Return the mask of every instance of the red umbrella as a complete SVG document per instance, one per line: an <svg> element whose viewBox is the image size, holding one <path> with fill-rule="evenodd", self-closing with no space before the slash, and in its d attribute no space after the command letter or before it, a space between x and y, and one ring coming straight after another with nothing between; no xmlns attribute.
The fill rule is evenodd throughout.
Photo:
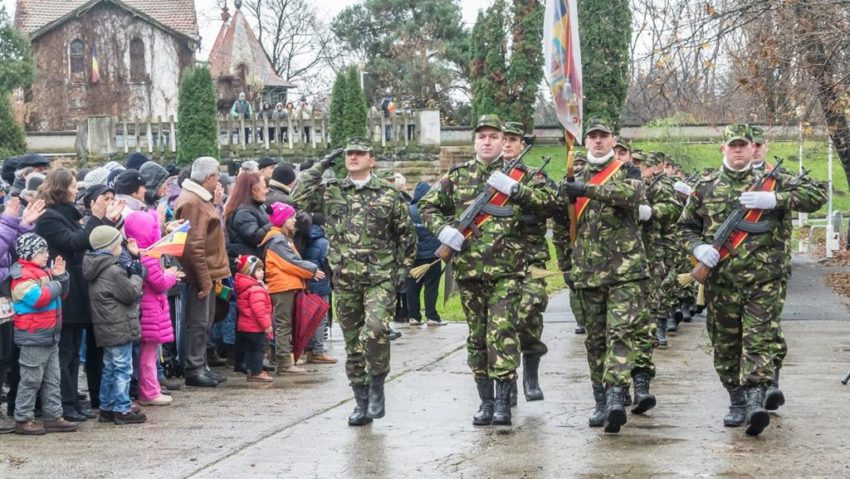
<svg viewBox="0 0 850 479"><path fill-rule="evenodd" d="M320 324L330 307L328 303L324 301L320 295L303 291L296 294L294 311L293 328L293 350L294 362L298 360Z"/></svg>

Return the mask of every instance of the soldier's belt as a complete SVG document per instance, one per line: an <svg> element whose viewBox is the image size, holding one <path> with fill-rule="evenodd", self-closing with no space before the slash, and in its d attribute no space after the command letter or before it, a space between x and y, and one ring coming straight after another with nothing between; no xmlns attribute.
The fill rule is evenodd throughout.
<svg viewBox="0 0 850 479"><path fill-rule="evenodd" d="M490 215L494 217L509 217L514 216L515 212L512 206L499 206L489 203L483 207L482 212Z"/></svg>

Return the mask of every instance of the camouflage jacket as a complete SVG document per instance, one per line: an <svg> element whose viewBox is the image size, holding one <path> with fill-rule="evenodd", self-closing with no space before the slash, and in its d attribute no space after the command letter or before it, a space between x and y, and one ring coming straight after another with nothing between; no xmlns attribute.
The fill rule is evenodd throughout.
<svg viewBox="0 0 850 479"><path fill-rule="evenodd" d="M682 211L683 207L673 187L675 181L663 173L648 181L646 192L647 203L652 207L653 214L649 221L641 223L643 236L647 257L651 259L662 258L673 251L678 239L676 223Z"/></svg>
<svg viewBox="0 0 850 479"><path fill-rule="evenodd" d="M508 276L525 276L529 260L520 224L522 212L537 213L552 201L544 190L530 187L523 182L507 204L514 209L514 215L501 217L492 216L480 229L481 237L472 236L466 239L461 250L453 258L455 279L493 279ZM444 226L457 227L457 219L484 189L489 176L502 166L496 162L486 165L474 159L453 167L419 203L420 212L424 225L437 236Z"/></svg>
<svg viewBox="0 0 850 479"><path fill-rule="evenodd" d="M389 280L395 281L400 269L408 269L413 266L416 252L416 235L407 205L401 193L392 185L374 175L362 188L357 189L350 179L332 179L322 182L323 168L319 163L302 174L290 200L296 207L305 211L324 213L325 219L325 230L330 246L328 259L334 274L334 284L341 286L364 283L373 285Z"/></svg>
<svg viewBox="0 0 850 479"><path fill-rule="evenodd" d="M548 230L547 220L557 211L557 185L549 178L544 176L541 180L532 179L528 184L541 195L542 200L541 207L531 211L523 210L520 217L520 237L524 239L526 252L530 266L545 268L547 260L551 259L546 235Z"/></svg>
<svg viewBox="0 0 850 479"><path fill-rule="evenodd" d="M569 223L567 216L568 197L560 196L559 212L555 216L554 242L561 270L567 272L577 288L594 288L612 284L640 280L648 277L645 252L638 217L638 205L646 204L645 187L642 180L629 179L629 170L621 168L603 185L587 185L587 196L591 198L578 222L576 244L572 247L568 239ZM599 165L588 164L576 177L577 181L589 182L592 177L609 164Z"/></svg>
<svg viewBox="0 0 850 479"><path fill-rule="evenodd" d="M783 266L786 275L790 276L791 262L791 253L792 243L790 240L786 242L785 254L783 258ZM786 214L783 223L784 234L790 239L793 231L793 219L792 214ZM759 168L753 168L762 175L763 173L767 162L763 162ZM779 172L789 174L789 172L781 166Z"/></svg>
<svg viewBox="0 0 850 479"><path fill-rule="evenodd" d="M817 211L826 201L826 191L822 184L806 179L801 179L780 172L775 190L777 203L775 208L764 213L759 221L771 222L775 226L765 234L749 234L743 244L735 250L736 254L721 262L712 274L711 281L725 284L746 283L757 284L778 278L784 273L783 258L786 253L786 243L792 239L783 225L792 210L807 212ZM723 167L699 181L679 220L681 234L688 251L692 251L698 244L712 244L716 230L735 209L740 206L739 199L741 193L747 190L754 184L755 178L752 169L736 172Z"/></svg>

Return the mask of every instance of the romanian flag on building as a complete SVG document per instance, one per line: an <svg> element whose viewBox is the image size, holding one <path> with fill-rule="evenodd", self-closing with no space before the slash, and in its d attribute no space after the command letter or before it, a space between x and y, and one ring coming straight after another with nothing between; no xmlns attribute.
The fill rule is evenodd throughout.
<svg viewBox="0 0 850 479"><path fill-rule="evenodd" d="M146 249L141 252L147 256L158 258L164 255L175 256L182 256L190 227L188 220L176 230L161 239Z"/></svg>
<svg viewBox="0 0 850 479"><path fill-rule="evenodd" d="M580 142L582 137L582 68L578 25L577 0L547 0L544 21L544 46L545 72L556 106L557 114L560 122L573 138Z"/></svg>
<svg viewBox="0 0 850 479"><path fill-rule="evenodd" d="M100 71L98 59L96 46L93 45L92 48L91 58L92 64L91 83L98 83L100 79Z"/></svg>

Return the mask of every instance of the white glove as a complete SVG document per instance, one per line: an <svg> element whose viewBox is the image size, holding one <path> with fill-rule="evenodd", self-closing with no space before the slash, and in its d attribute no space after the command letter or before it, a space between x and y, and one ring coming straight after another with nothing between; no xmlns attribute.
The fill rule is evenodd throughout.
<svg viewBox="0 0 850 479"><path fill-rule="evenodd" d="M769 210L775 208L776 204L776 194L773 192L743 192L740 197L739 200L742 206L749 209Z"/></svg>
<svg viewBox="0 0 850 479"><path fill-rule="evenodd" d="M711 268L715 267L718 263L720 259L720 254L712 245L706 244L702 244L694 247L693 253L695 258L702 263Z"/></svg>
<svg viewBox="0 0 850 479"><path fill-rule="evenodd" d="M438 240L449 247L458 253L462 248L463 243L465 239L462 233L453 227L445 226L440 232L438 236Z"/></svg>
<svg viewBox="0 0 850 479"><path fill-rule="evenodd" d="M639 221L643 222L647 221L652 218L653 213L652 208L648 205L639 205Z"/></svg>
<svg viewBox="0 0 850 479"><path fill-rule="evenodd" d="M511 178L500 171L494 171L487 181L487 184L503 194L510 196L514 193L518 183L517 181Z"/></svg>
<svg viewBox="0 0 850 479"><path fill-rule="evenodd" d="M677 181L674 185L674 190L687 196L691 195L692 191L692 189L688 184L681 181Z"/></svg>

